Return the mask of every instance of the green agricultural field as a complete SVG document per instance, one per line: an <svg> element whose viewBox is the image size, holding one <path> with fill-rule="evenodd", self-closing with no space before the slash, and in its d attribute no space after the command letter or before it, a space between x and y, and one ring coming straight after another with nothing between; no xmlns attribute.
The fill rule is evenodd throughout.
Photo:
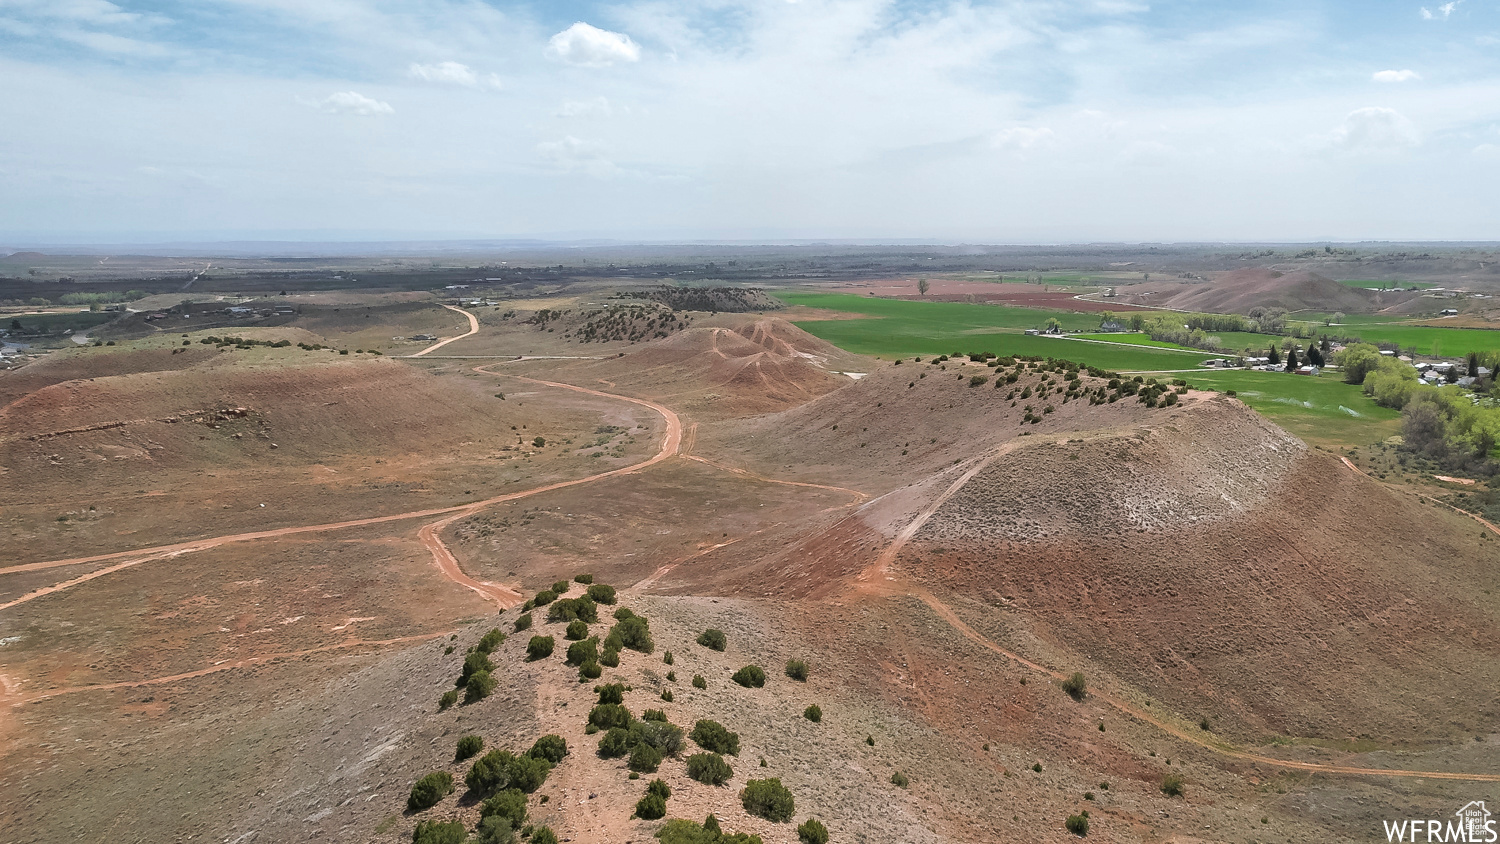
<svg viewBox="0 0 1500 844"><path fill-rule="evenodd" d="M1146 333L1118 332L1114 333L1080 334L1071 335L1069 339L1089 340L1147 347L1183 350L1189 348L1168 342L1152 340Z"/></svg>
<svg viewBox="0 0 1500 844"><path fill-rule="evenodd" d="M1191 350L1210 358L1216 354L1240 354L1248 351L1261 354L1274 343L1279 345L1282 338L1268 335L1245 332L1209 332L1212 336L1219 337L1223 345L1219 353L1199 350ZM1152 340L1145 333L1101 333L1072 335L1080 339L1087 339L1158 348L1183 350L1190 348L1168 342Z"/></svg>
<svg viewBox="0 0 1500 844"><path fill-rule="evenodd" d="M1381 342L1396 343L1402 348L1415 347L1419 354L1436 356L1461 357L1472 351L1487 351L1500 349L1500 330L1449 328L1409 325L1346 326L1340 333L1347 335L1356 335L1366 342L1377 343Z"/></svg>
<svg viewBox="0 0 1500 844"><path fill-rule="evenodd" d="M790 304L867 315L870 319L800 320L794 323L804 330L851 352L888 358L949 353L992 352L998 355L1019 355L1061 358L1113 370L1164 370L1192 368L1211 354L1085 342L1023 334L1025 329L1043 327L1048 318L1057 318L1067 330L1091 329L1098 324L1098 315L997 306L882 299L844 294L809 294L787 293L778 295Z"/></svg>
<svg viewBox="0 0 1500 844"><path fill-rule="evenodd" d="M1399 433L1400 412L1378 406L1356 385L1345 384L1337 373L1325 373L1317 377L1245 370L1214 370L1182 376L1194 387L1236 391L1240 400L1285 429L1307 441L1328 445L1366 445Z"/></svg>

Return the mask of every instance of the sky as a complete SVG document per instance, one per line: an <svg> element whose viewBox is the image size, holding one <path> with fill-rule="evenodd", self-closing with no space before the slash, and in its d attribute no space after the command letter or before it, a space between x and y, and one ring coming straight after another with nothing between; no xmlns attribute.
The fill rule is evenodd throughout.
<svg viewBox="0 0 1500 844"><path fill-rule="evenodd" d="M487 2L483 0L0 0L0 245L180 240L597 239L648 241L843 239L1005 243L1393 240L1500 240L1500 0L1323 2L1072 0L929 2L907 0L643 0L639 2Z"/></svg>

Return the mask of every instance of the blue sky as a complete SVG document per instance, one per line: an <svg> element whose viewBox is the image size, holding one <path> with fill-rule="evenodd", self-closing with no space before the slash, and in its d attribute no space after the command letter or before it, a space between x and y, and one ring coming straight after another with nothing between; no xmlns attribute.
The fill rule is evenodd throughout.
<svg viewBox="0 0 1500 844"><path fill-rule="evenodd" d="M1144 2L1109 0L926 3L913 0L720 0L614 3L332 0L0 0L0 243L143 239L612 237L626 239L920 238L998 242L1391 239L1500 239L1500 0L1449 2Z"/></svg>

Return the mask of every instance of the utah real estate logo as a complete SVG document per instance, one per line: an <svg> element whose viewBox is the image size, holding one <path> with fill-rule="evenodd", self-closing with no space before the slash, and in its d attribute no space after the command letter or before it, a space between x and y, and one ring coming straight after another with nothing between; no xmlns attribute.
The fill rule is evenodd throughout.
<svg viewBox="0 0 1500 844"><path fill-rule="evenodd" d="M1490 819L1492 813L1486 809L1484 801L1472 801L1454 813L1454 819L1446 822L1436 819L1411 819L1399 821L1383 821L1387 842L1462 842L1466 844L1490 844L1500 839L1496 821Z"/></svg>

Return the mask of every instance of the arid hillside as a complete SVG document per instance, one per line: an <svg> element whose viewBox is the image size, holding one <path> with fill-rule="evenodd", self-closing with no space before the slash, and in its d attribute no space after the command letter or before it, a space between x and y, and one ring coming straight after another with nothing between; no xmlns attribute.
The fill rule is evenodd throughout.
<svg viewBox="0 0 1500 844"><path fill-rule="evenodd" d="M1125 286L1118 289L1118 298L1125 303L1199 312L1244 314L1255 308L1281 308L1290 311L1307 310L1327 312L1369 313L1397 306L1417 295L1406 291L1373 291L1347 286L1309 271L1283 272L1266 268L1247 268L1219 274L1206 282L1152 282Z"/></svg>
<svg viewBox="0 0 1500 844"><path fill-rule="evenodd" d="M455 340L408 359L314 349L329 336L289 321L305 346L221 345L154 336L64 354L14 373L0 428L9 550L0 569L0 785L5 840L408 841L435 822L486 844L529 826L537 840L682 844L711 813L723 830L791 844L817 820L833 842L1069 842L1086 819L1089 841L1371 841L1384 817L1444 817L1468 800L1500 797L1494 688L1500 680L1500 534L1304 444L1229 396L1043 360L881 362L844 353L773 317L720 313L642 340L579 344L526 319L579 301L474 313L411 311ZM415 330L385 323L366 330L409 337Z"/></svg>

